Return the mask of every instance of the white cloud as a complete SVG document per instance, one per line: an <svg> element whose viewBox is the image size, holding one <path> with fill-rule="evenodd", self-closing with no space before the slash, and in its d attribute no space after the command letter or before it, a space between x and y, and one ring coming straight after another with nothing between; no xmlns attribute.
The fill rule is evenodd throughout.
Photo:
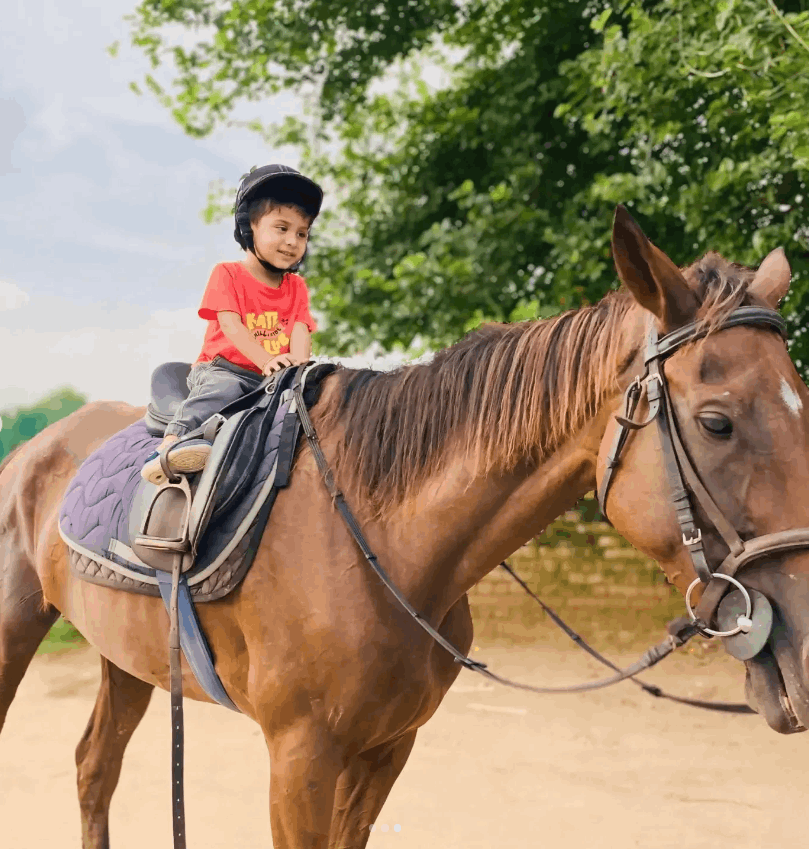
<svg viewBox="0 0 809 849"><path fill-rule="evenodd" d="M233 175L215 175L235 181L252 165L280 158L278 151L269 151L259 135L238 125L255 119L269 122L302 112L299 98L287 91L238 106L231 117L237 124L219 129L204 139L188 139L168 111L149 93L138 96L129 87L132 81L142 85L145 74L154 73L169 87L174 72L169 61L155 72L143 51L130 45L131 28L124 18L131 10L130 0L111 0L105 3L80 4L65 15L54 0L47 0L40 6L17 0L0 32L0 89L29 91L40 110L29 121L38 138L29 135L23 140L29 160L44 162L80 137L97 138L111 119L131 125L157 127L187 141L189 149L198 146L233 164ZM172 41L188 47L201 37L201 32L172 26L162 33ZM120 43L117 58L110 57L106 48L114 42Z"/></svg>
<svg viewBox="0 0 809 849"><path fill-rule="evenodd" d="M142 407L148 402L151 372L162 363L172 361L193 362L200 352L206 325L197 315L196 308L155 311L139 326L125 328L105 327L77 327L64 331L43 333L41 329L0 329L0 360L7 364L0 387L0 409L10 409L33 403L60 386L71 386L92 400L118 400ZM348 358L317 358L322 361L340 362L349 367L370 367L387 371L409 360L401 353L384 354L374 345L368 352Z"/></svg>
<svg viewBox="0 0 809 849"><path fill-rule="evenodd" d="M30 329L0 329L0 360L20 365L5 368L0 393L0 409L31 403L52 391L55 387L68 385L87 395L92 400L121 400L138 406L147 403L151 373L158 364L169 361L193 362L200 350L206 323L198 318L194 308L171 311L160 311L152 315L140 326L123 329L91 327L77 328L61 333L50 333L44 339L41 331Z"/></svg>
<svg viewBox="0 0 809 849"><path fill-rule="evenodd" d="M22 144L24 152L31 160L41 162L49 159L79 138L92 135L93 128L81 109L67 102L63 93L57 91L47 102L45 106L35 114L30 123L31 128L39 131L35 136L29 132L23 133Z"/></svg>
<svg viewBox="0 0 809 849"><path fill-rule="evenodd" d="M28 195L17 199L13 204L0 202L0 218L6 234L28 232L28 221L35 220L51 241L69 242L72 247L83 246L93 249L133 254L176 262L180 247L175 233L153 236L148 233L149 221L137 219L137 206L130 213L128 204L136 200L143 200L145 209L169 202L176 204L176 219L189 221L188 229L180 235L208 235L198 220L199 210L204 206L208 182L215 174L193 158L175 169L146 162L133 153L133 165L129 171L118 162L114 162L115 176L108 184L103 186L88 176L76 173L66 173L32 178ZM120 215L99 216L96 206L98 197L103 197L110 209L118 210Z"/></svg>
<svg viewBox="0 0 809 849"><path fill-rule="evenodd" d="M14 283L7 281L0 280L0 311L7 311L17 309L28 303L29 297L27 293Z"/></svg>
<svg viewBox="0 0 809 849"><path fill-rule="evenodd" d="M63 355L69 357L85 355L92 355L96 348L97 333L94 331L83 331L79 332L72 332L60 338L50 349L51 354Z"/></svg>

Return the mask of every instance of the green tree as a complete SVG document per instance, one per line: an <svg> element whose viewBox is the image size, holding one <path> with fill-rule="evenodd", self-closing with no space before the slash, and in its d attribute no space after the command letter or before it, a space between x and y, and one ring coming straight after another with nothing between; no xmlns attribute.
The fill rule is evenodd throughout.
<svg viewBox="0 0 809 849"><path fill-rule="evenodd" d="M809 365L809 343L804 328L809 308L809 225L806 181L809 168L809 114L804 107L809 95L809 3L766 0L722 0L717 3L660 3L650 10L637 3L631 7L629 25L610 24L604 15L597 25L603 28L601 43L561 69L568 78L570 99L557 112L570 124L583 126L591 139L616 139L621 166L598 174L574 204L628 203L668 252L682 262L713 247L734 261L756 266L770 249L784 245L793 267L793 285L784 309L792 324L792 353L806 376ZM568 239L588 235L571 220Z"/></svg>
<svg viewBox="0 0 809 849"><path fill-rule="evenodd" d="M0 430L0 460L18 445L28 440L51 424L77 410L87 402L87 398L68 387L53 392L30 407L19 408L12 414L2 412L2 430Z"/></svg>
<svg viewBox="0 0 809 849"><path fill-rule="evenodd" d="M377 6L308 0L290 6L270 0L248 0L225 7L210 0L143 0L134 17L133 37L158 66L169 61L175 71L169 88L147 81L188 132L202 135L229 117L235 104L290 87L307 95L308 116L273 128L254 127L274 143L298 145L306 168L324 179L340 202L319 222L308 272L317 303L330 320L320 343L331 349L355 350L376 339L385 346L449 343L483 319L511 320L554 312L596 299L616 283L608 246L614 204L626 202L649 234L682 265L711 248L752 266L779 243L787 249L796 280L785 310L793 322L793 353L801 364L809 364L809 340L802 334L809 305L809 234L805 185L809 151L809 17L807 0L631 0L619 4L602 0L468 0L382 0ZM178 24L198 34L193 48L173 46L167 39ZM444 84L427 84L426 65L443 70Z"/></svg>

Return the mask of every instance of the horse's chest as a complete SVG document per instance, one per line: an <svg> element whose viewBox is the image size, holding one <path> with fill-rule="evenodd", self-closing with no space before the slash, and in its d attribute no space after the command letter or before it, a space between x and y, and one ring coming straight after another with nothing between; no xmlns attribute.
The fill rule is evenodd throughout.
<svg viewBox="0 0 809 849"><path fill-rule="evenodd" d="M401 663L391 664L388 668L359 673L363 686L361 691L353 690L350 700L333 705L330 718L333 727L341 726L365 729L367 736L366 745L374 745L396 737L407 731L422 726L436 711L453 680L440 665L436 665L429 656L420 664L413 664L413 658L402 657Z"/></svg>
<svg viewBox="0 0 809 849"><path fill-rule="evenodd" d="M390 646L385 650L376 649L375 664L361 668L357 668L350 674L353 680L363 682L361 689L351 689L356 699L352 712L365 723L369 717L373 717L374 736L380 740L388 739L423 725L435 712L460 671L460 667L446 651L425 634L425 639L418 644ZM452 622L445 622L447 636L463 651L467 651L472 637L471 622L464 621L464 610L459 610Z"/></svg>

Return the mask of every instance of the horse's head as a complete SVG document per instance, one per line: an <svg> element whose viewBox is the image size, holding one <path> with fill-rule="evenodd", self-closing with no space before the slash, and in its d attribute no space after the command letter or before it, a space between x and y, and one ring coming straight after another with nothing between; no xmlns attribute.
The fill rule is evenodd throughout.
<svg viewBox="0 0 809 849"><path fill-rule="evenodd" d="M738 632L726 642L729 651L747 662L748 698L774 729L784 733L809 727L809 530L809 486L809 394L790 359L774 311L789 289L790 269L781 249L770 254L756 272L730 265L714 254L683 272L649 240L621 206L615 216L612 244L618 275L641 309L627 312L627 365L621 379L628 388L636 375L646 380L629 392L629 416L623 401L615 413L647 427L626 427L624 445L614 448L621 424L612 418L599 453L598 482L607 517L632 544L658 561L671 582L685 594L693 584L691 602L699 615L707 613L713 630ZM750 590L760 615L752 628L746 620L746 595L731 582L714 578L698 606L706 578L720 570ZM719 603L725 589L735 592L736 607L730 611L731 598ZM769 600L774 625L769 632Z"/></svg>

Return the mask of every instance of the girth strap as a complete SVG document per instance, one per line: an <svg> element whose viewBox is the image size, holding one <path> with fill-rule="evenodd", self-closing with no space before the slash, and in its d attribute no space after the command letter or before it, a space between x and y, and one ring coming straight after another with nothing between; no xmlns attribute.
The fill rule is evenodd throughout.
<svg viewBox="0 0 809 849"><path fill-rule="evenodd" d="M199 622L186 577L181 574L178 593L180 636L182 653L192 670L196 679L210 698L222 705L238 713L239 709L232 701L216 671L212 654L206 638ZM172 577L168 573L156 571L159 592L167 610L171 610Z"/></svg>

